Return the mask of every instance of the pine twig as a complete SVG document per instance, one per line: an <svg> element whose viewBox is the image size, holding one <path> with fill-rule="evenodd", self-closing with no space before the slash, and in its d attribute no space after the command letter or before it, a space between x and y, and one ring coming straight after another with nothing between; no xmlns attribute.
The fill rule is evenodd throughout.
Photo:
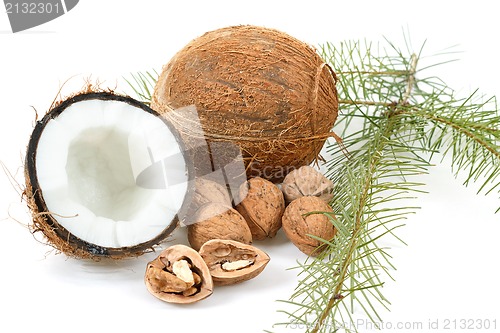
<svg viewBox="0 0 500 333"><path fill-rule="evenodd" d="M325 308L324 308L311 333L317 333L324 324L334 306L344 298L341 294L341 290L344 284L352 258L356 250L360 239L357 236L363 226L362 221L362 216L365 212L365 208L373 182L373 178L375 174L381 156L377 154L372 161L363 186L363 191L358 203L358 209L355 218L355 223L348 252L348 256L344 261L342 266L340 269L340 278ZM415 81L415 76L418 59L415 53L411 55L411 66L409 70L404 73L407 77L407 83L405 93L401 101L390 106L397 110L401 106L406 106L411 95ZM394 124L390 121L384 131L383 137L390 137Z"/></svg>

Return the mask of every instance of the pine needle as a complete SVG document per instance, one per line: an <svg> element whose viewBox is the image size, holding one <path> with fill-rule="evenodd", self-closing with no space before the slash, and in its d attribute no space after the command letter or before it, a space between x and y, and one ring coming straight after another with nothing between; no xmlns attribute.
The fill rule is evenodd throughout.
<svg viewBox="0 0 500 333"><path fill-rule="evenodd" d="M130 74L131 78L130 79L124 78L124 79L135 94L135 98L149 106L154 88L157 81L159 75L157 71L153 70L154 71L139 72L134 74Z"/></svg>

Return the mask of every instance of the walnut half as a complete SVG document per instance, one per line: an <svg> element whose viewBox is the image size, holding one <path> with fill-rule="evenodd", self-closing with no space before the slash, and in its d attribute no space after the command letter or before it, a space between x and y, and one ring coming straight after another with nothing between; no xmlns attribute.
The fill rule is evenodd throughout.
<svg viewBox="0 0 500 333"><path fill-rule="evenodd" d="M213 280L216 285L229 285L249 280L257 276L263 271L270 259L266 253L259 249L253 246L230 240L215 239L207 242L200 248L200 255L205 261L210 271Z"/></svg>
<svg viewBox="0 0 500 333"><path fill-rule="evenodd" d="M162 251L158 257L152 261L148 263L145 275L145 283L149 292L156 297L164 301L172 303L192 303L205 298L211 295L213 290L213 282L210 273L206 264L200 255L194 250L184 245L174 245Z"/></svg>

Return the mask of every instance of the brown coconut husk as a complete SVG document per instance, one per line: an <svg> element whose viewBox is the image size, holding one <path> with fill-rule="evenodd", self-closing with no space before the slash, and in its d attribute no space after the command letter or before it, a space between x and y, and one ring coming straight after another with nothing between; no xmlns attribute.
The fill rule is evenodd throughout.
<svg viewBox="0 0 500 333"><path fill-rule="evenodd" d="M155 251L155 245L157 245L169 235L163 235L161 239L156 239L148 246L140 248L125 248L111 249L102 247L92 244L86 242L73 235L54 220L53 216L57 214L45 210L41 210L41 205L36 203L37 194L33 192L33 188L28 184L25 189L24 194L25 199L32 216L32 221L28 226L30 231L33 235L43 233L44 243L54 248L58 253L62 253L71 258L84 259L89 259L95 261L99 261L104 258L112 259L114 260L140 256L145 253ZM175 221L175 227L179 224ZM173 228L169 233L173 232Z"/></svg>
<svg viewBox="0 0 500 333"><path fill-rule="evenodd" d="M151 107L170 119L175 125L188 146L200 148L200 141L206 140L209 145L219 142L228 142L240 147L249 178L257 176L279 183L289 171L312 162L317 158L326 139L335 135L331 130L337 118L338 102L335 73L321 58L312 47L280 31L256 26L233 26L209 32L191 42L175 55L163 69L152 96ZM227 154L223 150L209 153L219 159ZM191 112L186 112L186 106L191 106ZM203 159L202 152L198 156Z"/></svg>

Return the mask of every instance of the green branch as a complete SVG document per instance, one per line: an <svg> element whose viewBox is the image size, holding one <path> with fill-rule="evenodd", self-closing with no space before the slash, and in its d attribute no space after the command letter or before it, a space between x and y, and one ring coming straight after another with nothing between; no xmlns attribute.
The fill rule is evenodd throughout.
<svg viewBox="0 0 500 333"><path fill-rule="evenodd" d="M369 197L369 193L372 187L373 181L381 155L376 153L382 151L387 141L382 140L380 146L376 149L369 167L369 171L365 179L362 193L357 204L359 208L356 212L355 218L355 222L348 248L347 256L341 265L339 277L338 281L325 308L324 308L311 333L317 333L324 324L331 311L344 297L341 293L342 288L348 276L348 271L352 264L360 239L359 235L362 235L362 229L364 226L362 222L365 206L367 203ZM393 130L393 125L390 121L383 131L384 133L383 138L388 138ZM355 288L349 292L358 291L371 287Z"/></svg>
<svg viewBox="0 0 500 333"><path fill-rule="evenodd" d="M294 311L285 312L293 322L305 325L310 333L328 332L340 328L355 332L355 304L372 322L382 321L379 311L388 308L389 302L384 296L381 289L386 279L392 279L391 271L393 267L388 249L379 245L391 237L403 242L395 233L402 225L402 221L418 207L408 205L408 200L414 199L413 193L423 193L417 188L423 184L410 179L428 172L433 154L452 154L452 165L459 173L468 172L465 184L484 178L480 191L490 184L487 194L500 187L496 177L500 177L500 133L497 128L500 120L496 105L488 110L485 103L477 103L474 98L457 99L453 91L437 78L420 78L421 71L417 71L418 57L414 54L406 56L391 43L385 53L375 54L371 43L347 42L336 46L327 43L322 49L323 56L338 74L339 103L342 111L335 129L340 132L351 157L346 160L336 143L329 146L330 157L327 161L327 174L337 186L332 207L338 215L334 225L343 229L331 240L323 240L328 247L324 255L317 258L309 258L299 266L299 283L288 304L294 307ZM350 326L342 327L346 319Z"/></svg>

